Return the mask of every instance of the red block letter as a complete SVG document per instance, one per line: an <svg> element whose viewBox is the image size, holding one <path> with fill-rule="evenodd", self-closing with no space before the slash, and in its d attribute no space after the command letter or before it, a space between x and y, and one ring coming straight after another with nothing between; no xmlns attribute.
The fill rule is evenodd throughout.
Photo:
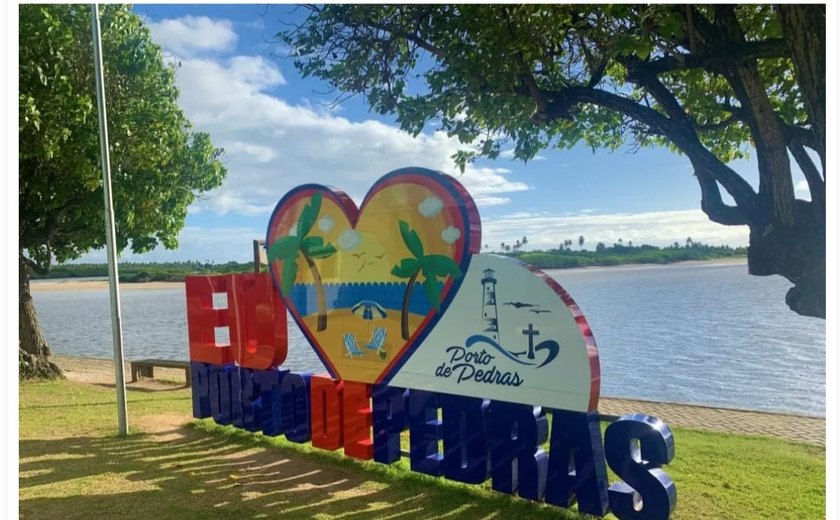
<svg viewBox="0 0 840 520"><path fill-rule="evenodd" d="M185 281L187 304L187 318L189 342L190 360L217 365L229 364L233 361L230 345L220 345L216 343L215 332L215 327L224 327L228 325L228 309L213 309L213 293L227 293L229 304L231 299L231 276L186 276Z"/></svg>
<svg viewBox="0 0 840 520"><path fill-rule="evenodd" d="M371 459L373 454L373 442L371 436L372 419L371 396L371 384L345 381L344 388L344 455L362 459Z"/></svg>
<svg viewBox="0 0 840 520"><path fill-rule="evenodd" d="M287 330L286 309L282 299L274 288L269 273L250 273L233 275L233 300L229 298L228 303L230 310L230 334L233 357L241 367L256 369L269 369L281 365L285 360L287 353Z"/></svg>
<svg viewBox="0 0 840 520"><path fill-rule="evenodd" d="M330 378L327 374L312 375L310 382L311 394L311 441L313 446L329 450L335 450L342 446L342 407L343 381Z"/></svg>

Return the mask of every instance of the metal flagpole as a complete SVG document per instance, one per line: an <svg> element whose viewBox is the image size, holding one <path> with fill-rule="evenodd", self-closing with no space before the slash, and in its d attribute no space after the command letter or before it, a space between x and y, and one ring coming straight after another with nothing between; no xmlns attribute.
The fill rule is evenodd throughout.
<svg viewBox="0 0 840 520"><path fill-rule="evenodd" d="M96 89L99 120L101 154L102 162L106 225L106 246L108 263L112 329L117 397L117 406L120 435L128 435L126 394L125 387L124 366L118 272L113 211L108 134L104 86L102 53L98 4L92 4L92 28L94 52L94 65L96 76Z"/></svg>

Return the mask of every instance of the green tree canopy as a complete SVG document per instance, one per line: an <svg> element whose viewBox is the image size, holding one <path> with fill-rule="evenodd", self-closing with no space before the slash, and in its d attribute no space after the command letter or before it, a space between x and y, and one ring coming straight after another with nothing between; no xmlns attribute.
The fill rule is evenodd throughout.
<svg viewBox="0 0 840 520"><path fill-rule="evenodd" d="M321 78L343 93L362 93L376 112L396 115L402 128L417 135L432 120L469 147L454 157L460 167L480 156L496 158L507 141L515 142L515 157L528 161L544 148L567 148L582 142L594 148L615 149L628 142L636 146L665 146L688 156L700 186L702 208L712 221L727 225L747 225L750 229L749 265L752 275L782 274L795 284L785 299L792 309L805 315L825 316L825 6L714 5L329 5L312 8L303 24L277 35L294 50L295 64L304 75ZM761 182L757 191L727 163L752 151L756 154ZM812 201L795 199L790 156L797 162L808 183Z"/></svg>
<svg viewBox="0 0 840 520"><path fill-rule="evenodd" d="M46 348L32 308L24 308L29 301L28 277L31 270L47 271L52 263L76 259L87 251L105 246L105 228L90 7L83 5L21 5L19 11L20 44L19 59L19 241L21 277L21 365L41 362ZM208 135L191 131L190 124L178 106L174 67L165 61L160 47L152 42L149 31L128 6L110 5L100 7L116 229L116 245L120 251L128 247L135 253L148 252L160 244L170 249L178 246L178 235L184 224L188 208L198 194L220 186L227 172L219 160L222 150L214 148Z"/></svg>

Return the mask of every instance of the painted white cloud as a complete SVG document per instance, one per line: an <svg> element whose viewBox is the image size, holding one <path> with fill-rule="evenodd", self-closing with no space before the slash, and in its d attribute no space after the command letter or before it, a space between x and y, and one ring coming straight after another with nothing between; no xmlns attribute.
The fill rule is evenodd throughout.
<svg viewBox="0 0 840 520"><path fill-rule="evenodd" d="M748 228L744 226L725 226L711 222L701 210L685 210L637 213L561 215L549 213L518 213L490 219L482 219L482 241L496 251L501 243L512 244L526 236L528 241L527 249L553 249L569 238L577 245L577 238L582 235L585 239L584 247L591 250L599 241L611 246L621 238L625 244L630 240L635 245L649 244L659 246L669 245L676 241L682 244L689 237L696 241L714 245L744 246L748 244Z"/></svg>
<svg viewBox="0 0 840 520"><path fill-rule="evenodd" d="M203 16L185 16L180 18L148 22L153 40L167 50L181 57L185 57L204 52L219 52L232 50L238 38L229 20L216 20Z"/></svg>
<svg viewBox="0 0 840 520"><path fill-rule="evenodd" d="M449 226L441 232L441 238L447 243L452 244L461 237L461 232L457 227Z"/></svg>
<svg viewBox="0 0 840 520"><path fill-rule="evenodd" d="M359 244L361 240L360 236L358 232L354 230L346 230L340 234L337 241L338 245L341 250L350 251L354 250Z"/></svg>
<svg viewBox="0 0 840 520"><path fill-rule="evenodd" d="M332 229L335 223L333 218L328 215L318 220L318 229L324 233L329 233Z"/></svg>
<svg viewBox="0 0 840 520"><path fill-rule="evenodd" d="M422 216L429 218L437 216L441 211L443 207L443 203L439 197L429 196L420 203L418 207L418 210Z"/></svg>

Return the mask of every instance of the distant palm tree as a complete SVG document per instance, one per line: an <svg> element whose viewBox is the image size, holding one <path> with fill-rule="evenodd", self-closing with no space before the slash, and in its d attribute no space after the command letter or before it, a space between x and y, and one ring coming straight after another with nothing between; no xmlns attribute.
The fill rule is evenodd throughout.
<svg viewBox="0 0 840 520"><path fill-rule="evenodd" d="M585 240L583 235L582 235L578 237L578 243L580 248L582 249L584 244Z"/></svg>
<svg viewBox="0 0 840 520"><path fill-rule="evenodd" d="M281 291L288 298L295 282L298 270L297 263L298 257L302 255L308 266L312 275L316 289L316 296L318 312L317 331L326 330L327 324L326 304L323 284L317 267L314 260L326 258L336 253L336 249L329 243L325 244L323 237L316 236L306 237L316 222L321 207L322 195L319 191L312 195L308 205L303 208L296 226L296 234L278 238L270 245L267 251L268 262L282 261Z"/></svg>
<svg viewBox="0 0 840 520"><path fill-rule="evenodd" d="M424 277L423 286L426 295L435 312L440 310L441 296L437 278L444 278L448 275L454 279L459 278L463 275L454 260L447 256L435 254L425 255L422 243L416 231L410 228L409 224L404 221L399 220L399 230L406 247L413 256L402 259L400 264L392 267L391 274L400 278L408 278L403 300L401 314L401 330L402 338L407 340L409 336L409 304L412 291L418 276L422 273Z"/></svg>
<svg viewBox="0 0 840 520"><path fill-rule="evenodd" d="M523 249L527 244L528 243L527 236L523 236L522 240L521 241L521 245Z"/></svg>
<svg viewBox="0 0 840 520"><path fill-rule="evenodd" d="M514 245L513 249L516 251L521 248L522 245L520 241L518 240L517 240Z"/></svg>

